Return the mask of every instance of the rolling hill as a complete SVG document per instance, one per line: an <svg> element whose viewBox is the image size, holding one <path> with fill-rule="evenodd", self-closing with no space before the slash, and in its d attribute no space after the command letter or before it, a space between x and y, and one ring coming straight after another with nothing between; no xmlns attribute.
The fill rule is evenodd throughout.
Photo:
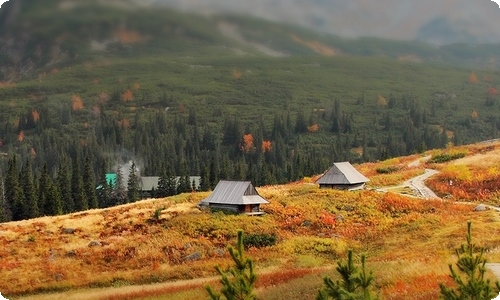
<svg viewBox="0 0 500 300"><path fill-rule="evenodd" d="M473 211L478 202L498 206L498 180L500 174L496 168L500 146L499 142L428 151L424 154L445 162L437 163L425 162L420 155L395 158L377 163L362 164L355 167L371 179L369 189L357 192L321 190L308 178L284 185L275 185L258 188L259 193L271 202L262 208L268 213L260 218L201 211L194 206L209 193L189 193L161 199L151 199L106 209L97 209L65 215L0 224L0 241L5 245L0 253L0 266L3 279L0 283L0 290L11 299L77 299L83 295L90 299L158 299L165 297L180 299L193 299L206 297L203 287L207 282L215 284L214 265L227 266L231 263L226 247L234 242L237 227L243 229L247 236L276 237L276 243L271 245L250 244L247 254L253 258L260 276L257 292L264 299L291 299L300 295L305 299L314 299L323 275L335 276L332 267L338 259L344 259L347 248L368 255L368 267L374 271L376 289L384 299L435 299L439 294L439 283L449 284L447 263L453 263L454 248L463 243L467 220L472 221L474 242L484 248L487 260L494 263L500 259L497 240L499 216L495 210ZM395 186L407 179L422 173L425 167L441 171L430 179L438 194L447 200L418 199L411 196L411 191L394 189L388 192L376 192L378 188ZM451 196L438 187L447 183L451 178L454 183ZM478 175L486 177L497 184L493 188ZM460 153L463 158L444 161L443 157L456 157ZM157 285L128 286L161 282ZM471 177L464 176L464 172L474 173ZM475 163L480 158L482 165ZM412 164L419 159L421 164ZM480 199L474 195L485 195Z"/></svg>

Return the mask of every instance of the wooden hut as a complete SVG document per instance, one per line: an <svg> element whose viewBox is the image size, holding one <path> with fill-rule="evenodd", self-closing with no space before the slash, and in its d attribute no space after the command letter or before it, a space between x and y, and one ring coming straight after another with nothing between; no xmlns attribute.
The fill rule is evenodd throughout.
<svg viewBox="0 0 500 300"><path fill-rule="evenodd" d="M328 170L315 182L319 184L319 188L328 188L344 190L356 190L363 189L366 183L370 180L358 171L348 162L337 162Z"/></svg>
<svg viewBox="0 0 500 300"><path fill-rule="evenodd" d="M210 195L199 203L199 207L208 207L217 210L224 210L236 213L251 215L260 215L264 213L260 209L260 205L270 203L260 196L255 188L250 181L231 181L221 180Z"/></svg>

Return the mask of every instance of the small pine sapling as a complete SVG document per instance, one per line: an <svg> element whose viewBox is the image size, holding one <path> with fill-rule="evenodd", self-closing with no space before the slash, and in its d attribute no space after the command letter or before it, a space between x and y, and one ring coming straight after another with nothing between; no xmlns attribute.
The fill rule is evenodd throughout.
<svg viewBox="0 0 500 300"><path fill-rule="evenodd" d="M214 267L221 277L220 281L222 285L220 293L214 291L211 286L207 286L206 289L209 294L211 300L220 300L224 299L229 300L256 300L257 298L253 292L253 288L257 279L257 276L254 271L253 261L249 258L245 257L244 253L243 236L243 231L239 229L236 250L232 247L228 247L228 250L234 262L235 266L230 268L227 272L221 270L219 266Z"/></svg>
<svg viewBox="0 0 500 300"><path fill-rule="evenodd" d="M346 299L353 300L357 299L370 300L378 299L378 297L373 295L372 290L372 286L374 278L372 271L366 272L366 258L363 254L361 257L361 270L354 263L353 254L352 250L349 250L347 262L338 262L336 270L341 275L341 281L337 280L335 283L328 275L324 279L324 286L318 293L316 300L341 299Z"/></svg>
<svg viewBox="0 0 500 300"><path fill-rule="evenodd" d="M470 220L468 223L468 229L466 237L467 244L462 244L460 248L454 249L458 258L456 265L458 273L450 263L449 267L450 271L450 276L457 286L456 288L447 288L444 284L440 284L441 298L447 300L463 299L478 300L489 300L495 298L498 294L500 290L500 283L496 281L494 289L491 285L491 281L484 278L486 271L486 259L483 258L484 248L479 247L472 243L471 226Z"/></svg>

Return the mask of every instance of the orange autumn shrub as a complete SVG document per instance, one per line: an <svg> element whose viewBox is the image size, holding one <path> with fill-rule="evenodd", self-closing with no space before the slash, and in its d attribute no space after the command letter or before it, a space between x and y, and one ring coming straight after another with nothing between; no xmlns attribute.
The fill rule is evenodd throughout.
<svg viewBox="0 0 500 300"><path fill-rule="evenodd" d="M456 200L475 201L484 201L495 197L494 195L498 189L498 182L500 182L500 174L496 168L478 168L474 169L463 165L450 165L443 169L441 173L426 181L426 184L437 193L440 197L452 197Z"/></svg>
<svg viewBox="0 0 500 300"><path fill-rule="evenodd" d="M440 295L439 283L443 283L447 285L452 285L452 281L449 275L445 274L437 274L435 272L424 274L411 278L404 278L397 281L393 284L387 287L383 288L381 292L384 299L413 299L415 300L438 299Z"/></svg>

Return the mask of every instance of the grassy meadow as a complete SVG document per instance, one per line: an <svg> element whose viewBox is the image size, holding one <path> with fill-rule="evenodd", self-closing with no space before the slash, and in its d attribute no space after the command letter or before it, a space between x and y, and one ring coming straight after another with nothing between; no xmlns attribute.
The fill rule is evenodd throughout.
<svg viewBox="0 0 500 300"><path fill-rule="evenodd" d="M474 211L474 203L480 202L498 206L498 192L486 193L483 184L491 188L490 181L474 179L480 175L495 181L498 187L500 172L495 165L499 158L500 142L429 151L422 156L416 155L356 166L360 171L371 179L367 190L354 192L318 189L312 178L284 185L260 187L257 191L271 203L262 207L268 213L260 218L199 211L195 204L210 193L190 193L162 199L152 199L111 208L91 210L67 215L0 224L0 240L3 246L0 252L0 291L10 299L200 299L208 297L203 288L207 283L217 286L218 282L214 266L228 267L232 262L226 248L235 243L237 229L243 229L246 235L259 234L277 235L276 245L250 248L245 252L254 260L258 276L257 293L261 299L314 299L325 275L336 277L335 266L337 260L345 259L347 250L352 248L356 255L367 254L369 267L375 273L375 287L383 299L438 299L440 282L450 284L448 264L454 262L454 249L465 242L467 221L472 221L473 242L486 248L485 255L489 262L500 262L498 239L500 216L496 210ZM440 187L451 178L454 182L452 191L459 190L476 195L485 194L484 198L460 197L461 193L453 193L444 200L423 200L390 192L376 192L377 188L398 186L406 180L423 173L425 167L442 171L429 180L431 186ZM466 153L463 158L437 164L427 164L422 157L441 155L447 153ZM474 175L463 177L464 169ZM390 167L391 173L379 172ZM419 165L411 163L420 159ZM480 157L482 164L475 163Z"/></svg>

